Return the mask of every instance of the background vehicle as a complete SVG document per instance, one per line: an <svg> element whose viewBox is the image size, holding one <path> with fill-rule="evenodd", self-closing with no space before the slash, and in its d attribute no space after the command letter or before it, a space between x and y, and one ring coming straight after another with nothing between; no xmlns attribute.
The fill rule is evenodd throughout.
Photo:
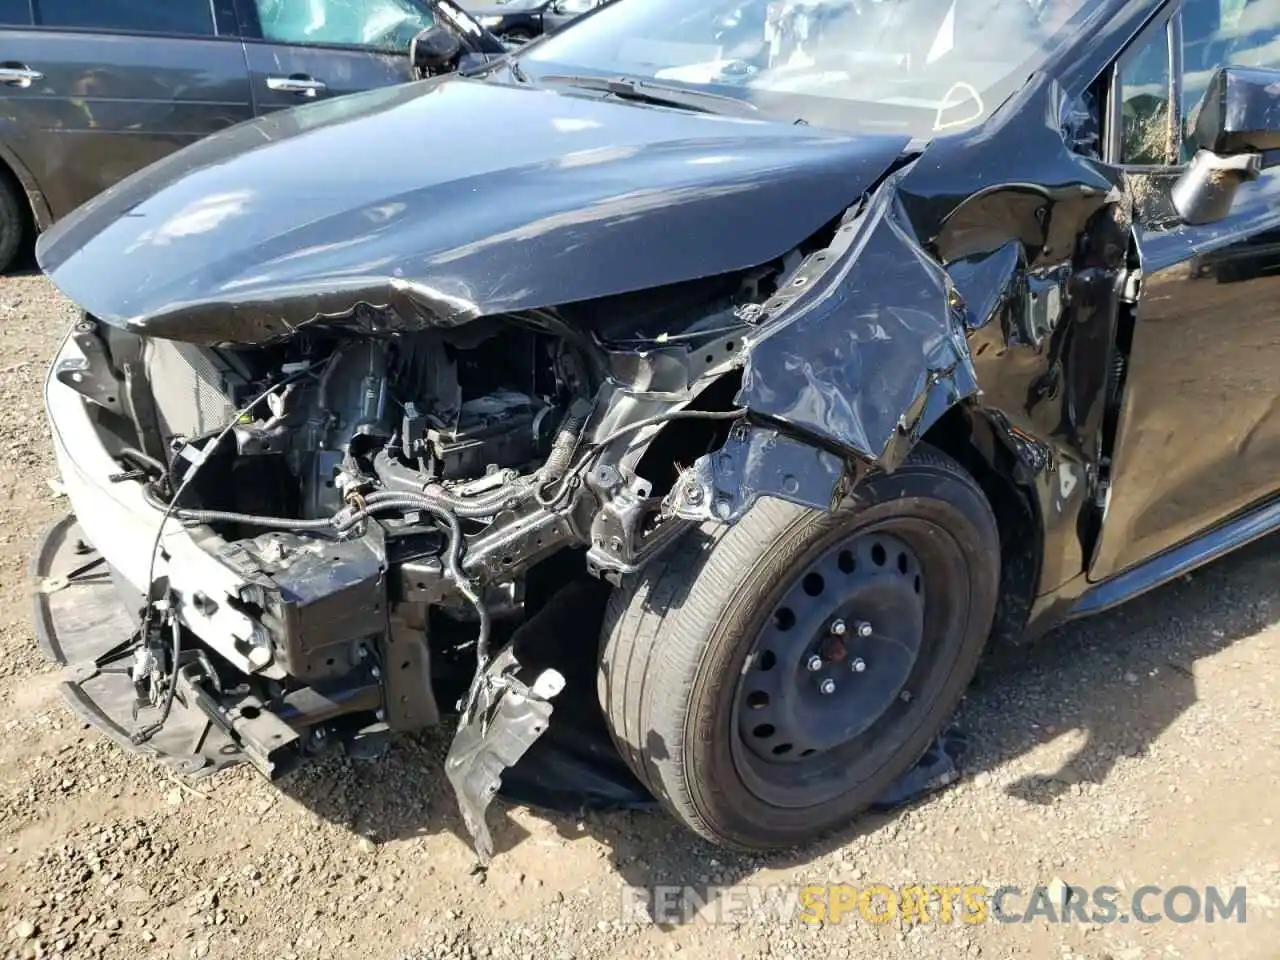
<svg viewBox="0 0 1280 960"><path fill-rule="evenodd" d="M9 266L22 240L128 175L202 137L246 119L298 104L414 79L407 52L413 35L435 23L439 0L238 0L214 4L204 0L137 2L129 0L5 0L0 3L0 271ZM473 40L489 52L501 51L490 36Z"/></svg>
<svg viewBox="0 0 1280 960"><path fill-rule="evenodd" d="M555 32L579 17L616 0L554 0L544 11L543 15L544 33L550 34Z"/></svg>
<svg viewBox="0 0 1280 960"><path fill-rule="evenodd" d="M501 39L513 45L520 45L541 35L553 33L577 18L613 0L463 0L463 5L487 28Z"/></svg>
<svg viewBox="0 0 1280 960"><path fill-rule="evenodd" d="M1280 0L1070 0L1033 7L1018 0L813 0L737 2L637 0L608 6L480 71L281 113L206 139L66 220L39 243L41 267L87 314L63 343L45 391L63 483L85 538L131 587L144 624L134 637L81 631L71 663L95 663L70 682L102 728L200 766L241 753L271 776L321 743L431 725L461 680L461 718L445 767L482 854L489 846L483 815L502 778L569 705L598 702L622 758L672 814L711 841L753 849L788 847L845 824L913 767L953 712L984 649L1120 603L1280 527L1280 418L1275 307L1280 280L1266 265L1280 227ZM48 605L78 603L62 586L87 560L68 521L40 553ZM537 639L572 645L597 675L566 684ZM317 154L330 158L323 191L297 175ZM216 752L189 747L211 722L226 733ZM478 114L504 137L471 137ZM1196 278L1231 263L1231 283ZM565 613L581 630L543 628ZM591 585L598 608L569 591Z"/></svg>

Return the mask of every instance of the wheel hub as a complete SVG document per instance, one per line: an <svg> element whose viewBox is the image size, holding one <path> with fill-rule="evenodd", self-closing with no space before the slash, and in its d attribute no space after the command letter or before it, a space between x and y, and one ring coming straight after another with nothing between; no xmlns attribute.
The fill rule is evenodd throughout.
<svg viewBox="0 0 1280 960"><path fill-rule="evenodd" d="M905 686L919 655L924 630L924 589L920 563L911 547L892 535L872 531L832 548L795 579L775 607L769 622L758 635L739 689L738 722L742 742L757 756L771 763L796 763L814 758L867 732L898 701L911 699Z"/></svg>

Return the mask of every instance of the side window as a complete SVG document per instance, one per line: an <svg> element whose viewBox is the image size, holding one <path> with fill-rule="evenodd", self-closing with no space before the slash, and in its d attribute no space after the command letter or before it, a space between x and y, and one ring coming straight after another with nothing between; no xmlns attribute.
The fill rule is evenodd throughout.
<svg viewBox="0 0 1280 960"><path fill-rule="evenodd" d="M1280 0L1184 0L1177 13L1182 42L1176 58L1170 56L1170 37L1178 34L1170 29L1158 30L1122 57L1117 69L1120 130L1120 162L1128 164L1167 164L1188 160L1193 149L1190 139L1197 108L1214 70L1223 65L1280 68ZM1176 79L1171 72L1175 60L1181 68Z"/></svg>
<svg viewBox="0 0 1280 960"><path fill-rule="evenodd" d="M215 28L210 0L156 0L152 3L135 0L33 0L34 22L38 25L54 28L75 29L103 29L139 33L153 33L179 35L215 36Z"/></svg>
<svg viewBox="0 0 1280 960"><path fill-rule="evenodd" d="M322 44L364 47L406 52L413 36L433 23L431 16L411 0L255 0L264 39L282 44Z"/></svg>
<svg viewBox="0 0 1280 960"><path fill-rule="evenodd" d="M28 26L32 24L30 0L0 0L0 26Z"/></svg>
<svg viewBox="0 0 1280 960"><path fill-rule="evenodd" d="M1183 75L1181 97L1182 135L1182 160L1189 160L1193 147L1190 141L1199 104L1214 70L1222 65L1273 68L1280 67L1280 0L1185 0L1182 15L1183 51Z"/></svg>
<svg viewBox="0 0 1280 960"><path fill-rule="evenodd" d="M1120 60L1117 71L1120 133L1120 162L1127 164L1164 164L1170 162L1172 155L1173 131L1171 111L1172 93L1169 29L1159 29L1143 43L1129 50Z"/></svg>

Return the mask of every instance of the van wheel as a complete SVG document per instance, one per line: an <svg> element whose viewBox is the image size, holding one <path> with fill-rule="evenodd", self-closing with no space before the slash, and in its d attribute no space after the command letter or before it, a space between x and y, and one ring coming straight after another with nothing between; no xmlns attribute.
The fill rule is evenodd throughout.
<svg viewBox="0 0 1280 960"><path fill-rule="evenodd" d="M935 451L918 449L898 470L869 477L835 512L816 511L769 498L760 501L733 527L709 524L613 593L604 623L598 694L617 747L636 774L672 814L713 843L750 850L776 849L811 841L849 822L916 762L949 718L972 676L993 621L1000 573L999 536L989 503L977 484L957 463Z"/></svg>
<svg viewBox="0 0 1280 960"><path fill-rule="evenodd" d="M27 218L25 204L11 176L0 175L0 273L6 272L12 264L27 233Z"/></svg>

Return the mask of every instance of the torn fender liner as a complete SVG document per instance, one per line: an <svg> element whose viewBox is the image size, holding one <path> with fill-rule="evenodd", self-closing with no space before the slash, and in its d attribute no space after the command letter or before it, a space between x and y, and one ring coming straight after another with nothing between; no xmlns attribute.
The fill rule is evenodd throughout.
<svg viewBox="0 0 1280 960"><path fill-rule="evenodd" d="M917 240L895 191L901 172L885 182L861 216L840 228L830 246L809 256L783 291L765 303L761 332L749 341L743 384L736 401L756 414L765 415L889 469L896 467L925 430L948 408L979 389L966 342L963 303L942 266L929 256Z"/></svg>
<svg viewBox="0 0 1280 960"><path fill-rule="evenodd" d="M499 796L504 801L569 813L591 810L654 809L658 803L632 772L616 748L597 695L599 671L599 626L604 617L611 590L608 584L583 574L560 586L512 635L511 646L520 662L532 674L552 665L563 674L567 693L557 698L554 721L518 763L504 774Z"/></svg>
<svg viewBox="0 0 1280 960"><path fill-rule="evenodd" d="M515 764L547 728L552 711L551 701L564 687L564 677L554 669L542 670L530 686L515 677L520 666L509 644L481 672L459 719L457 730L445 762L446 774L455 791L461 812L482 864L487 864L493 855L493 842L485 820L485 813L501 785L503 771Z"/></svg>

